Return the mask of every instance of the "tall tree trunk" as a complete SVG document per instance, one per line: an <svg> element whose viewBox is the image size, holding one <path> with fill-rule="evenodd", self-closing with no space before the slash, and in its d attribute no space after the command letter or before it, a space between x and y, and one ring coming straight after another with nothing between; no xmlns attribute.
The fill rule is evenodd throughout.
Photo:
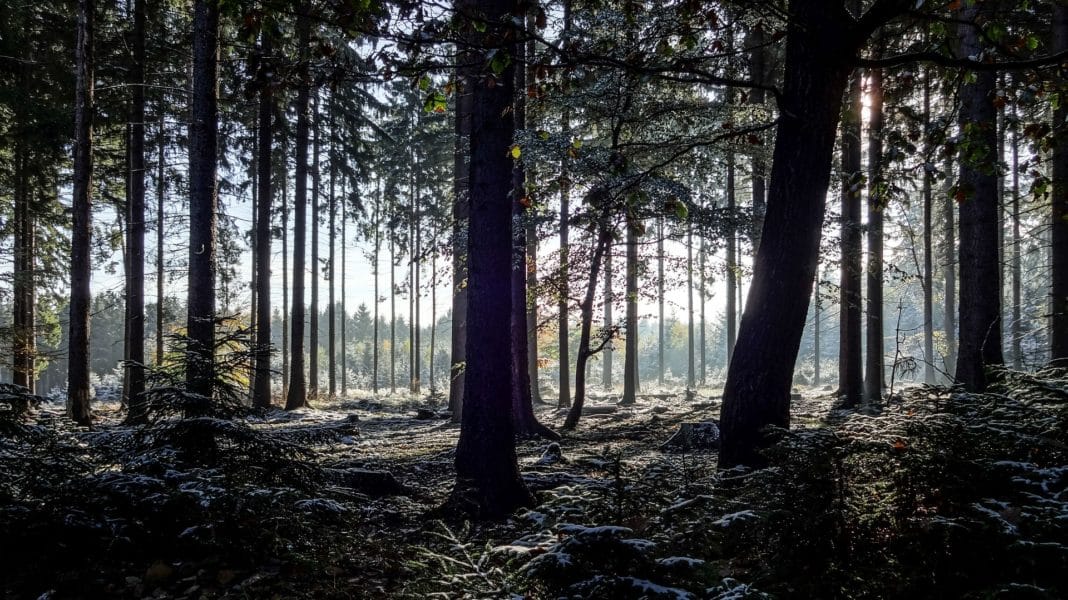
<svg viewBox="0 0 1068 600"><path fill-rule="evenodd" d="M923 290L923 300L924 356L925 360L924 383L935 384L933 332L933 239L933 167L925 162L923 169L922 196L923 200L923 251L924 255ZM925 131L930 126L930 102L931 98L930 79L933 73L929 68L923 71L923 123ZM929 161L933 151L930 143L925 143L924 155Z"/></svg>
<svg viewBox="0 0 1068 600"><path fill-rule="evenodd" d="M699 312L699 333L698 338L700 367L699 372L699 382L702 387L706 385L706 358L707 360L706 327L706 264L705 255L706 249L704 236L702 233L699 243L699 255L698 259L699 281L698 290Z"/></svg>
<svg viewBox="0 0 1068 600"><path fill-rule="evenodd" d="M165 192L166 188L165 171L166 156L165 151L165 99L161 94L158 110L157 154L158 152L156 182L156 293L156 335L155 364L157 368L163 364L164 350L164 286L165 270L164 249L165 232L164 228L165 220Z"/></svg>
<svg viewBox="0 0 1068 600"><path fill-rule="evenodd" d="M595 294L602 264L609 250L611 241L611 229L608 221L609 217L606 211L601 214L596 227L593 254L590 267L590 278L580 308L580 336L577 352L575 375L575 397L562 428L566 430L574 429L578 424L584 406L588 359L603 349L609 340L602 340L598 349L591 348L591 335Z"/></svg>
<svg viewBox="0 0 1068 600"><path fill-rule="evenodd" d="M342 175L341 182L341 271L342 275L341 296L341 338L340 351L341 393L343 397L347 396L348 387L347 332L348 319L346 286L344 284L344 279L347 272L347 196L346 191L347 179ZM374 356L372 373L373 381L373 392L377 395L378 327L378 246L377 213L378 207L377 200L374 209L375 213L374 232L375 241L374 260L373 270L374 274ZM354 186L358 190L358 184Z"/></svg>
<svg viewBox="0 0 1068 600"><path fill-rule="evenodd" d="M955 379L969 391L980 392L986 389L985 365L1002 363L1000 292L997 283L1000 272L998 257L997 139L996 112L992 100L995 90L995 73L987 71L974 73L972 80L962 86L960 120L961 134L963 138L958 189L960 220L959 266L960 270L959 341ZM959 11L961 52L962 56L978 56L983 48L978 23L984 22L989 15L983 6L965 6Z"/></svg>
<svg viewBox="0 0 1068 600"><path fill-rule="evenodd" d="M389 358L390 388L391 394L396 394L396 298L397 294L396 279L396 229L392 215L396 214L394 198L391 197L389 214L391 215L389 229L390 279L390 354Z"/></svg>
<svg viewBox="0 0 1068 600"><path fill-rule="evenodd" d="M482 518L503 517L519 507L532 504L533 499L519 475L510 410L512 379L510 338L512 233L510 192L512 188L509 148L512 142L514 127L512 120L500 118L511 106L515 92L514 63L506 67L494 86L472 86L471 157L469 179L470 208L468 246L468 304L467 323L480 334L475 344L471 339L467 345L466 394L456 458L457 483L452 496ZM494 38L502 39L505 26L492 20L501 15L511 15L516 9L515 0L474 0L472 9L491 18L484 31L470 31L472 40L482 46Z"/></svg>
<svg viewBox="0 0 1068 600"><path fill-rule="evenodd" d="M570 199L571 189L569 157L565 154L561 159L560 188L560 228L559 232L560 250L560 285L558 303L558 408L568 408L572 405L570 381L570 321L569 316L570 294ZM563 25L562 36L568 36L571 29L571 0L563 0ZM571 125L570 120L570 110L565 107L561 115L561 132L570 138Z"/></svg>
<svg viewBox="0 0 1068 600"><path fill-rule="evenodd" d="M860 402L863 389L863 380L861 332L862 312L861 279L862 274L861 199L862 182L861 145L862 70L855 69L849 85L847 105L842 118L841 165L842 178L841 245L842 262L840 288L839 390L842 406L853 407Z"/></svg>
<svg viewBox="0 0 1068 600"><path fill-rule="evenodd" d="M421 274L422 258L421 221L420 202L421 180L419 168L415 169L413 195L413 222L415 245L415 250L412 257L414 304L414 312L412 322L414 336L412 340L412 346L414 362L413 367L414 378L413 387L413 392L417 394L421 393L422 364L421 325Z"/></svg>
<svg viewBox="0 0 1068 600"><path fill-rule="evenodd" d="M814 348L813 364L814 370L812 386L819 386L821 382L821 311L822 305L819 287L821 282L817 280L813 294L814 298L813 348Z"/></svg>
<svg viewBox="0 0 1068 600"><path fill-rule="evenodd" d="M408 329L409 351L408 363L409 371L409 393L413 394L417 392L418 370L417 372L418 358L416 324L416 298L419 292L416 281L417 259L418 250L415 243L416 231L416 187L414 181L417 162L414 152L414 140L411 145L413 149L411 160L409 199L408 238L409 263L408 274Z"/></svg>
<svg viewBox="0 0 1068 600"><path fill-rule="evenodd" d="M751 178L753 213L752 243L754 255L759 247L766 211L766 160L759 150L753 153L751 165L752 174ZM767 51L765 34L760 24L749 32L750 64L750 76L754 82L761 84L766 83L767 75L766 57ZM758 88L753 88L749 94L750 103L762 107L765 103L765 90Z"/></svg>
<svg viewBox="0 0 1068 600"><path fill-rule="evenodd" d="M526 188L526 165L519 160L513 161L511 202L512 206L511 273L511 314L510 318L512 369L512 416L515 434L521 437L541 436L551 439L559 439L558 435L539 423L533 411L537 373L536 356L529 356L532 349L536 353L536 344L531 343L531 338L536 336L536 313L532 319L531 308L533 288L527 289L532 280L530 271L535 270L536 246L532 248L528 235L536 235L533 225L534 213ZM514 74L513 127L517 130L526 129L526 91L527 87L526 44L521 41L515 45L516 66ZM530 363L533 358L533 370Z"/></svg>
<svg viewBox="0 0 1068 600"><path fill-rule="evenodd" d="M726 248L726 305L725 309L726 345L726 363L729 367L737 335L737 309L736 300L738 283L737 278L738 261L737 240L737 230L733 225L727 233ZM729 215L732 220L737 207L736 203L735 158L734 153L727 153L726 202ZM754 166L753 184L755 188L757 178Z"/></svg>
<svg viewBox="0 0 1068 600"><path fill-rule="evenodd" d="M947 176L943 196L944 250L944 287L945 293L944 314L944 333L948 351L945 361L946 373L954 373L956 366L957 333L956 316L957 312L956 303L957 272L955 211L953 195L953 160L951 156L946 158L946 170Z"/></svg>
<svg viewBox="0 0 1068 600"><path fill-rule="evenodd" d="M89 425L91 421L89 378L89 325L91 257L90 253L91 233L92 132L94 111L93 54L94 26L94 0L78 0L76 65L75 130L70 279L71 285L69 324L68 387L67 411L70 417L81 425ZM29 221L28 211L23 218L23 224Z"/></svg>
<svg viewBox="0 0 1068 600"><path fill-rule="evenodd" d="M128 387L125 395L128 399L129 407L128 419L136 424L146 420L146 406L143 394L145 387L144 321L145 237L145 40L145 0L135 0L132 39L133 60L130 73L131 93L129 144L129 164L128 233L129 277L126 288L127 334L129 353L126 369Z"/></svg>
<svg viewBox="0 0 1068 600"><path fill-rule="evenodd" d="M612 282L614 276L612 260L612 249L610 244L604 258L605 277L604 282L604 326L607 330L613 327L613 318L612 311L614 298ZM609 392L613 386L613 366L612 362L613 352L610 344L603 348L602 369L602 387Z"/></svg>
<svg viewBox="0 0 1068 600"><path fill-rule="evenodd" d="M1053 149L1052 163L1051 242L1051 285L1050 292L1051 302L1050 339L1051 362L1064 363L1068 358L1068 132L1068 109L1062 101L1053 112L1053 124L1056 143ZM1068 6L1056 1L1053 5L1053 52L1063 52L1068 50ZM962 265L962 301L964 296L963 271ZM965 235L962 231L962 244ZM962 213L962 227L964 218Z"/></svg>
<svg viewBox="0 0 1068 600"><path fill-rule="evenodd" d="M187 354L187 385L191 392L212 398L215 374L214 355L215 289L217 265L217 183L216 179L218 114L217 105L218 57L218 0L195 0L194 7L192 118L189 130L190 181L189 244L189 278L187 331L189 347Z"/></svg>
<svg viewBox="0 0 1068 600"><path fill-rule="evenodd" d="M337 322L335 294L336 228L337 212L335 190L337 174L337 164L338 152L336 146L336 110L334 98L334 92L332 92L328 115L329 123L329 162L330 166L328 187L329 199L329 234L328 278L329 282L328 295L328 392L331 399L335 398L337 394L336 367L336 326Z"/></svg>
<svg viewBox="0 0 1068 600"><path fill-rule="evenodd" d="M378 393L380 352L379 309L381 299L379 286L381 239L381 190L379 177L376 181L376 192L373 210L374 244L373 274L374 278L373 340L372 391L376 398ZM347 312L343 311L346 316L347 322Z"/></svg>
<svg viewBox="0 0 1068 600"><path fill-rule="evenodd" d="M438 257L436 249L432 254L431 277L431 312L430 341L428 367L428 378L431 396L436 396L437 392L437 387L435 377L435 360L437 321L437 261Z"/></svg>
<svg viewBox="0 0 1068 600"><path fill-rule="evenodd" d="M34 297L35 279L34 261L36 242L34 232L34 219L27 172L29 161L27 157L28 151L23 134L19 132L15 139L14 200L14 270L12 280L13 293L12 350L12 382L34 393L35 389L35 301ZM15 116L21 130L22 120Z"/></svg>
<svg viewBox="0 0 1068 600"><path fill-rule="evenodd" d="M807 315L819 254L819 246L835 136L851 63L860 41L857 35L827 36L828 31L848 32L855 24L843 8L796 0L790 3L783 86L766 217L735 350L727 378L721 410L722 443L719 463L721 467L761 464L758 450L764 443L762 429L768 425L788 427L790 391L792 375Z"/></svg>
<svg viewBox="0 0 1068 600"><path fill-rule="evenodd" d="M255 367L253 387L253 406L262 409L270 408L271 402L271 303L270 299L271 227L271 212L273 155L272 116L274 109L274 101L270 78L272 67L271 59L272 47L270 34L264 30L261 34L261 50L259 79L258 136L257 169L258 201L256 219L255 243L257 259L254 264L258 294L255 334Z"/></svg>
<svg viewBox="0 0 1068 600"><path fill-rule="evenodd" d="M691 221L688 225L687 238L687 306L688 320L687 369L687 390L694 390L696 386L695 369L695 337L694 304L693 247L693 225Z"/></svg>
<svg viewBox="0 0 1068 600"><path fill-rule="evenodd" d="M467 227L470 203L468 184L472 98L474 82L469 64L473 61L472 51L462 47L458 54L456 109L454 135L452 229L451 234L453 275L452 286L452 320L451 329L449 387L449 406L452 423L460 423L464 398L467 301L468 294L467 283ZM470 10L470 2L463 0L456 2L457 11Z"/></svg>
<svg viewBox="0 0 1068 600"><path fill-rule="evenodd" d="M625 272L626 284L626 321L625 326L626 332L624 366L624 382L623 393L620 404L629 405L636 403L636 396L639 390L638 349L638 229L641 225L634 216L634 223L629 217L626 226L626 268Z"/></svg>
<svg viewBox="0 0 1068 600"><path fill-rule="evenodd" d="M664 217L660 214L657 221L657 250L658 292L658 386L662 390L664 386L665 368L665 289L664 256Z"/></svg>
<svg viewBox="0 0 1068 600"><path fill-rule="evenodd" d="M311 178L312 182L310 223L311 233L310 282L309 331L308 351L309 355L308 370L308 401L318 400L320 388L319 383L319 277L320 273L319 252L320 208L319 196L320 186L320 125L319 92L315 88L312 100L312 151Z"/></svg>
<svg viewBox="0 0 1068 600"><path fill-rule="evenodd" d="M290 334L291 350L290 380L285 409L292 410L306 406L308 393L306 385L304 357L305 313L304 297L306 264L305 260L307 220L308 158L309 132L310 76L308 67L310 26L309 5L303 2L298 11L297 22L297 37L300 80L295 107L297 114L295 148L294 233L291 330Z"/></svg>
<svg viewBox="0 0 1068 600"><path fill-rule="evenodd" d="M866 330L865 401L871 405L881 402L885 374L884 361L883 286L883 214L887 201L885 194L886 183L883 172L883 105L882 72L875 68L869 75L870 86L868 92L870 121L868 149L869 153L868 226L867 313Z"/></svg>
<svg viewBox="0 0 1068 600"><path fill-rule="evenodd" d="M1012 360L1013 368L1019 370L1023 368L1021 343L1022 339L1021 288L1022 273L1021 256L1020 203L1019 170L1020 166L1019 153L1019 128L1015 127L1012 134L1012 157L1011 161L1012 179L1012 282ZM1014 104L1013 113L1016 118L1016 108ZM1068 27L1068 16L1065 20Z"/></svg>
<svg viewBox="0 0 1068 600"><path fill-rule="evenodd" d="M282 154L280 179L281 189L281 201L280 205L281 211L282 259L282 285L283 289L282 328L282 383L283 399L288 400L288 395L290 376L290 364L289 353L290 349L289 336L290 329L289 284L289 236L288 217L289 213L288 192L288 173L285 167L285 154L283 146Z"/></svg>
<svg viewBox="0 0 1068 600"><path fill-rule="evenodd" d="M540 394L538 356L538 310L537 291L538 287L537 266L538 241L536 224L534 218L529 218L525 226L526 250L526 285L527 295L526 310L527 352L526 367L531 388L531 398L533 403L538 404L545 403Z"/></svg>

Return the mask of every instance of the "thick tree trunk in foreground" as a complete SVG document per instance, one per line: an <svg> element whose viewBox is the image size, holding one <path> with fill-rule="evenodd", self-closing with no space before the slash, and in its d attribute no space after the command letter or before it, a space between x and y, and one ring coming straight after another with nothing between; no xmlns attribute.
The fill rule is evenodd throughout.
<svg viewBox="0 0 1068 600"><path fill-rule="evenodd" d="M996 110L992 102L995 86L995 73L988 71L975 73L972 80L961 88L960 128L963 137L958 188L960 222L959 266L960 270L959 339L955 379L969 391L980 392L986 389L985 365L1002 363L1000 296L1000 273L998 240L997 153ZM961 52L964 56L979 55L982 49L981 34L974 23L983 17L979 6L966 6L959 12Z"/></svg>
<svg viewBox="0 0 1068 600"><path fill-rule="evenodd" d="M768 425L789 427L789 387L805 323L819 256L819 246L835 136L850 68L849 61L856 51L845 34L852 22L843 10L797 1L790 4L791 21L787 37L785 78L762 241L755 259L754 274L726 384L721 412L722 443L719 463L722 468L740 464L755 465L763 462L758 452L763 442L762 428ZM827 36L828 31L843 31L843 35Z"/></svg>
<svg viewBox="0 0 1068 600"><path fill-rule="evenodd" d="M511 417L512 357L509 327L512 312L511 287L512 210L509 197L512 187L509 148L512 142L514 124L507 112L514 98L514 64L506 68L494 86L477 85L472 88L471 157L469 176L470 208L468 246L468 301L467 324L478 333L477 343L470 340L466 348L465 404L455 462L458 477L452 500L480 518L500 518L534 501L519 475ZM516 8L514 0L477 0L473 8L491 18L512 14ZM484 32L471 32L477 42L485 42L501 35L503 26L490 22Z"/></svg>

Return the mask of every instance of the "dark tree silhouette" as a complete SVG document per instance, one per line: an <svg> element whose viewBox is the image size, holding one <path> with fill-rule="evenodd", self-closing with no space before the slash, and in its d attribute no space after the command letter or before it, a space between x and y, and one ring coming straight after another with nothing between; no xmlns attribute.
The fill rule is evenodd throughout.
<svg viewBox="0 0 1068 600"><path fill-rule="evenodd" d="M955 379L970 391L983 391L986 387L985 365L1002 363L999 274L998 219L997 150L996 108L993 103L996 77L994 71L982 71L974 74L961 88L960 126L962 138L960 160L960 173L956 195L959 200L959 267L960 271L959 338ZM990 15L985 7L965 4L957 14L959 19L960 53L964 56L978 56L983 48L981 25Z"/></svg>
<svg viewBox="0 0 1068 600"><path fill-rule="evenodd" d="M69 323L68 392L67 409L70 417L79 424L88 425L91 421L89 389L89 321L91 258L90 254L91 218L92 138L94 106L93 62L94 4L92 0L79 0L77 21L76 64L75 128L70 279L71 285Z"/></svg>
<svg viewBox="0 0 1068 600"><path fill-rule="evenodd" d="M271 314L270 291L271 213L273 153L272 116L274 109L273 93L269 76L272 67L269 62L272 50L270 34L265 29L261 34L261 52L258 79L259 92L257 153L258 185L258 198L255 240L257 262L254 266L257 275L258 295L255 338L255 369L253 387L253 405L259 408L268 408L271 403Z"/></svg>
<svg viewBox="0 0 1068 600"><path fill-rule="evenodd" d="M217 0L198 0L194 4L192 115L189 130L190 183L189 283L187 306L187 331L189 347L187 357L187 384L191 392L208 397L212 395L214 373L215 286L217 265L217 151L218 113L217 98L219 14Z"/></svg>
<svg viewBox="0 0 1068 600"><path fill-rule="evenodd" d="M512 167L509 152L515 126L509 113L514 97L514 62L496 74L487 73L472 89L469 189L470 206L468 248L468 328L479 333L476 342L469 337L466 348L465 401L456 456L457 481L452 498L459 506L484 518L501 517L534 501L519 475L511 417L512 359L510 334L512 233L511 214ZM509 52L511 44L502 45L501 40L516 37L507 23L518 9L515 0L478 0L472 3L470 17L486 24L469 33L476 47Z"/></svg>
<svg viewBox="0 0 1068 600"><path fill-rule="evenodd" d="M308 70L310 24L309 7L305 2L301 7L297 16L299 67L301 78L296 98L295 166L293 258L292 305L290 342L292 343L289 387L285 409L290 410L306 406L307 398L304 347L305 316L304 293L307 200L309 125L308 115L310 100L310 76Z"/></svg>

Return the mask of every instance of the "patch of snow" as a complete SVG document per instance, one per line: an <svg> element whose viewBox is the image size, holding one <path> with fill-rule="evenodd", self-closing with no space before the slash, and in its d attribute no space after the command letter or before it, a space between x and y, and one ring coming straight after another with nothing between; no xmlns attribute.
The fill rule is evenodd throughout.
<svg viewBox="0 0 1068 600"><path fill-rule="evenodd" d="M736 512L727 514L722 516L717 520L713 521L713 525L724 528L728 528L734 524L734 523L758 518L757 514L751 510L743 510Z"/></svg>
<svg viewBox="0 0 1068 600"><path fill-rule="evenodd" d="M348 509L336 501L324 498L314 498L297 501L294 507L306 512L317 512L339 514L347 512Z"/></svg>
<svg viewBox="0 0 1068 600"><path fill-rule="evenodd" d="M705 565L707 561L690 557L682 556L673 556L656 560L657 564L663 567L671 569L684 568L697 568Z"/></svg>

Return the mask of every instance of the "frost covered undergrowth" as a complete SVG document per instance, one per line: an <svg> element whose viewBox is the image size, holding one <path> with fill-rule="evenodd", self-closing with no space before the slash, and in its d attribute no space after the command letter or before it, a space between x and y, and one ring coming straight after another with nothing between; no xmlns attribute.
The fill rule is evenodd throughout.
<svg viewBox="0 0 1068 600"><path fill-rule="evenodd" d="M990 394L964 394L936 388L912 388L873 415L834 411L822 426L776 432L768 469L715 472L698 462L629 461L619 452L586 461L587 473L538 494L541 505L512 522L513 538L486 542L477 559L457 564L448 559L459 547L471 552L479 538L452 534L428 551L424 564L446 574L424 582L446 597L629 598L1064 598L1068 591L1068 423L1067 380L1063 371L1047 371L1034 376L1002 371Z"/></svg>
<svg viewBox="0 0 1068 600"><path fill-rule="evenodd" d="M680 424L714 416L716 405L666 398L590 418L550 453L544 442L523 441L518 448L523 476L537 495L538 506L499 524L440 524L430 516L450 489L456 428L443 421L417 420L411 402L345 399L313 411L178 418L180 402L146 428L128 428L106 414L95 432L71 427L56 408L3 387L0 399L0 596L20 598L260 598L743 598L1059 598L1068 595L1062 580L1068 569L1068 378L1059 370L1026 375L1005 371L989 394L954 394L938 388L911 388L873 415L831 410L831 398L805 395L794 410L808 426L776 433L768 469L716 472L713 452L665 453L660 448ZM387 470L401 485L380 498L353 484ZM541 406L539 416L550 425L557 414Z"/></svg>

